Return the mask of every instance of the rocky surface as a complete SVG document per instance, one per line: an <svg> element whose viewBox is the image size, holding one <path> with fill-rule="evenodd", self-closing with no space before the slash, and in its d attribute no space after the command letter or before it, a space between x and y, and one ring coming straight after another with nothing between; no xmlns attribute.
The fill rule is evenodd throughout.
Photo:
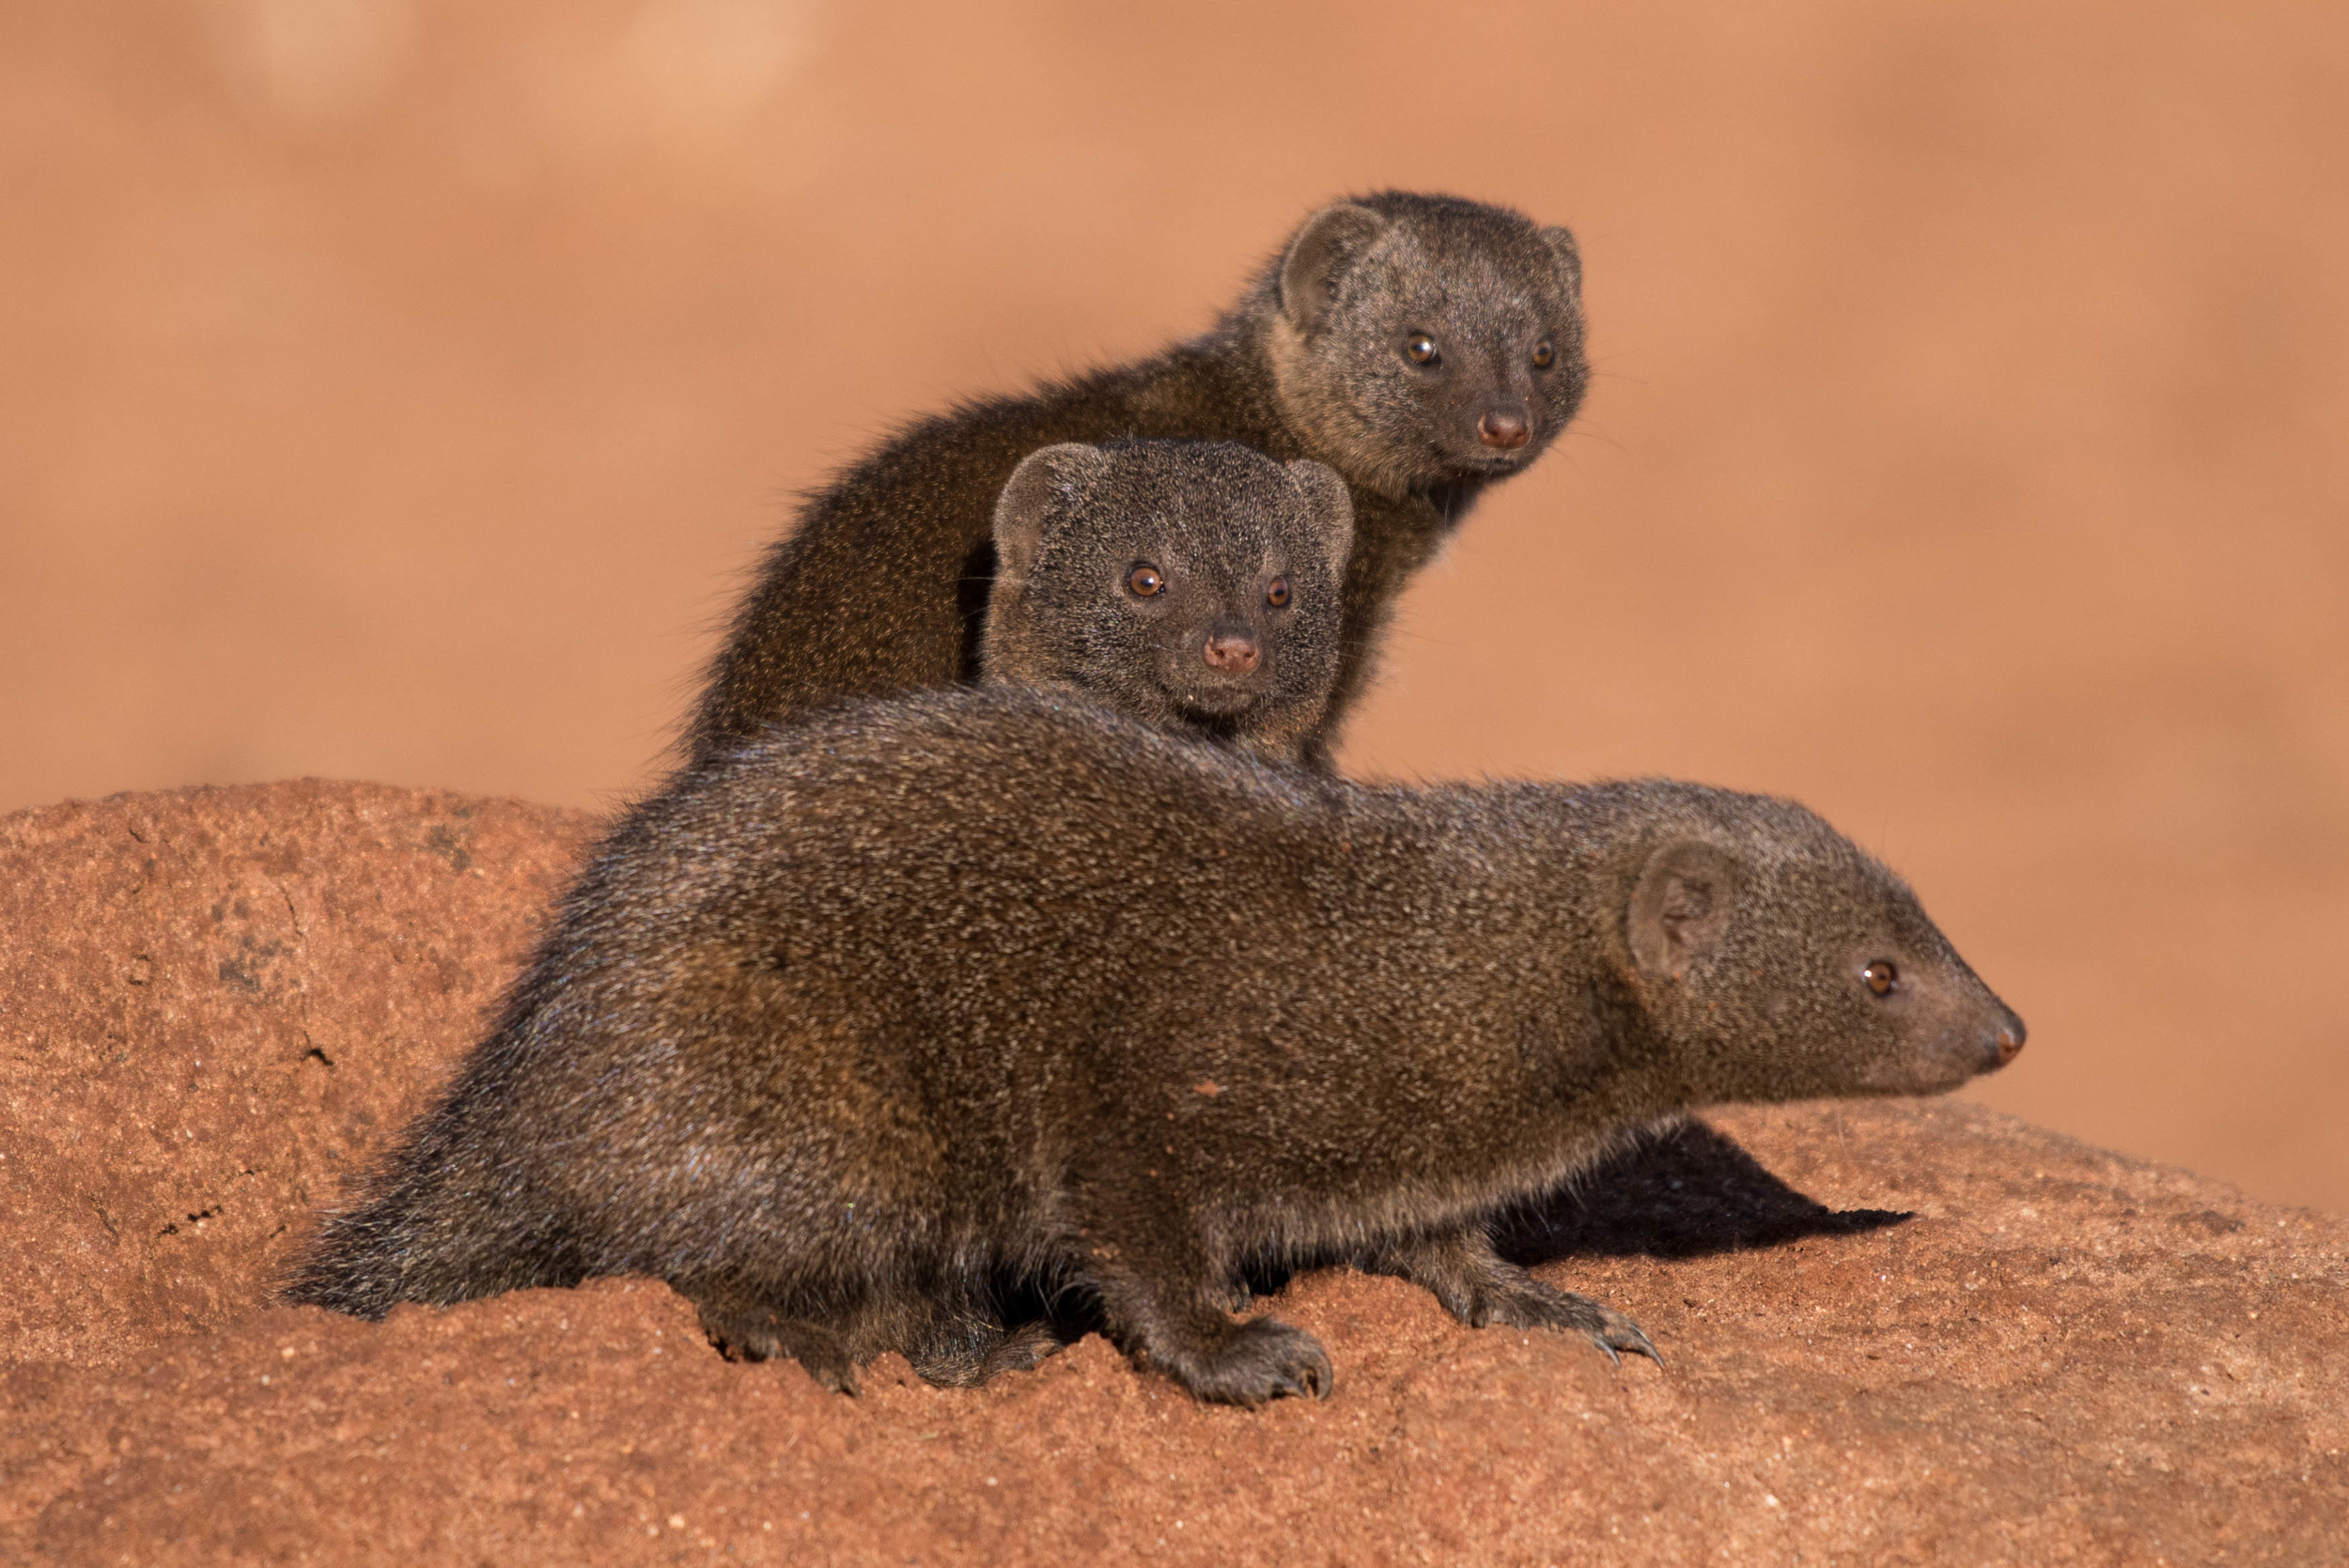
<svg viewBox="0 0 2349 1568"><path fill-rule="evenodd" d="M500 800L310 782L73 802L0 820L0 1179L9 1247L0 1254L0 1560L77 1562L877 1561L2175 1563L2349 1561L2349 1224L2080 1145L1964 1104L1832 1106L1722 1113L1627 1157L1526 1222L1516 1242L1545 1272L1639 1317L1670 1363L1623 1366L1563 1338L1461 1328L1411 1286L1333 1270L1292 1281L1274 1310L1324 1336L1338 1370L1333 1398L1248 1412L1200 1407L1090 1339L1041 1369L972 1393L931 1390L885 1359L856 1401L822 1393L794 1365L733 1366L708 1350L685 1304L658 1283L627 1280L397 1314L381 1326L269 1305L269 1285L345 1174L379 1152L463 1050L594 829L586 816Z"/></svg>

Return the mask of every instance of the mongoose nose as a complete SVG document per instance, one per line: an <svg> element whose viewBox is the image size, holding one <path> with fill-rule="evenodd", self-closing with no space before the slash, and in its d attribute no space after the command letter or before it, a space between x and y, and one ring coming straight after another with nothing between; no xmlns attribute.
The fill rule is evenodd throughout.
<svg viewBox="0 0 2349 1568"><path fill-rule="evenodd" d="M1246 675L1256 668L1262 657L1255 638L1244 634L1214 633L1205 643L1204 657L1208 666L1221 673L1237 675Z"/></svg>
<svg viewBox="0 0 2349 1568"><path fill-rule="evenodd" d="M1530 426L1523 412L1491 409L1481 416L1477 427L1480 442L1495 450L1509 451L1524 446L1530 439Z"/></svg>
<svg viewBox="0 0 2349 1568"><path fill-rule="evenodd" d="M2018 1017L2009 1011L2005 1022L1996 1034L1995 1048L1998 1065L2002 1067L2011 1062L2021 1050L2027 1037L2027 1028Z"/></svg>

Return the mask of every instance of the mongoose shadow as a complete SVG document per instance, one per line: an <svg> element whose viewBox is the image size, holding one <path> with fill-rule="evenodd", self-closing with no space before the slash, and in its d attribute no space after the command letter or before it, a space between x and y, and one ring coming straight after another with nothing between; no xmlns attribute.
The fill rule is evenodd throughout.
<svg viewBox="0 0 2349 1568"><path fill-rule="evenodd" d="M1897 1225L1914 1217L1911 1211L1828 1208L1778 1178L1734 1140L1700 1121L1690 1120L1648 1132L1558 1188L1496 1213L1489 1225L1495 1252L1508 1262L1525 1269L1583 1257L1643 1257L1676 1260L1773 1248L1813 1236L1852 1235ZM1035 1315L1050 1316L1064 1336L1079 1335L1097 1327L1081 1310L1006 1281L1004 1290ZM1275 1295L1304 1270L1300 1267L1250 1269L1246 1281L1250 1295Z"/></svg>
<svg viewBox="0 0 2349 1568"><path fill-rule="evenodd" d="M1855 1234L1900 1224L1914 1216L1908 1211L1828 1208L1778 1178L1731 1138L1695 1120L1648 1135L1544 1198L1507 1211L1495 1225L1496 1249L1511 1261L1524 1267L1578 1257L1644 1257L1682 1259L1775 1247L1812 1236Z"/></svg>

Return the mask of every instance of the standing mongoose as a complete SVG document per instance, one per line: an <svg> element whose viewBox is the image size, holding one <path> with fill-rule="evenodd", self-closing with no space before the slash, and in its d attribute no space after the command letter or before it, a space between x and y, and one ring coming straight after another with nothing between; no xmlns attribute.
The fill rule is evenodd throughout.
<svg viewBox="0 0 2349 1568"><path fill-rule="evenodd" d="M995 509L996 572L981 647L985 680L1089 691L1120 711L1164 729L1204 735L1294 764L1320 722L1339 663L1339 595L1351 533L1351 507L1345 483L1328 467L1306 458L1281 464L1236 442L1128 441L1100 447L1065 442L1034 451L1017 467Z"/></svg>
<svg viewBox="0 0 2349 1568"><path fill-rule="evenodd" d="M2024 1026L1965 965L1900 880L1799 805L1688 784L1363 786L1161 733L1071 694L990 687L847 706L686 776L632 810L566 899L559 920L444 1100L416 1124L359 1206L330 1218L288 1296L363 1315L619 1272L659 1275L696 1304L713 1341L738 1357L793 1356L835 1389L884 1348L954 1371L1000 1323L988 1282L1011 1273L1092 1295L1117 1343L1201 1398L1242 1404L1330 1389L1330 1363L1313 1337L1267 1316L1237 1323L1223 1310L1235 1271L1261 1261L1342 1255L1420 1282L1466 1323L1566 1328L1612 1350L1649 1348L1635 1324L1501 1260L1483 1217L1554 1188L1626 1134L1700 1104L1947 1091L2013 1057Z"/></svg>
<svg viewBox="0 0 2349 1568"><path fill-rule="evenodd" d="M1525 469L1573 418L1587 384L1579 250L1566 228L1539 226L1515 211L1455 197L1390 192L1329 205L1307 220L1215 326L1199 337L1135 363L1043 383L1030 393L976 399L910 425L802 503L795 530L772 546L714 664L686 738L691 757L704 761L781 722L850 695L877 695L972 681L993 556L991 523L997 495L1021 458L1043 445L1139 437L1236 440L1282 461L1309 457L1334 468L1351 489L1356 532L1343 595L1344 645L1332 700L1306 750L1324 766L1338 725L1361 690L1394 597L1490 484Z"/></svg>

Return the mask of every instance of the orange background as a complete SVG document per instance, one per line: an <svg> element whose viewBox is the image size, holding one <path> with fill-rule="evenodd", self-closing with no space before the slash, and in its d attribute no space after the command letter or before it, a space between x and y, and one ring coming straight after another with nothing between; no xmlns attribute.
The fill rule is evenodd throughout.
<svg viewBox="0 0 2349 1568"><path fill-rule="evenodd" d="M608 804L648 781L745 566L803 487L907 411L1158 344L1203 325L1298 218L1334 194L1394 183L1505 200L1582 237L1597 378L1583 419L1534 473L1498 492L1413 593L1346 765L1395 774L1671 772L1802 797L1909 874L1957 943L2031 1023L2031 1048L1979 1097L2098 1141L2232 1178L2263 1197L2349 1207L2349 9L2247 5L901 5L350 0L29 1L0 15L0 809L110 790L320 773Z"/></svg>

